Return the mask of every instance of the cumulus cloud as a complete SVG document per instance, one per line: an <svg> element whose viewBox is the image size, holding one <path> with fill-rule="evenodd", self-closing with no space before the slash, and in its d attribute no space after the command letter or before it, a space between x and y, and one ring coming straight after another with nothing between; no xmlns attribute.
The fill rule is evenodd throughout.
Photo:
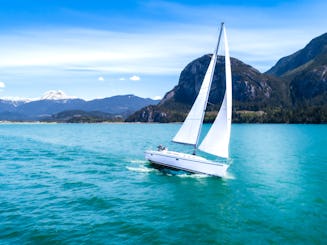
<svg viewBox="0 0 327 245"><path fill-rule="evenodd" d="M133 75L133 76L129 78L129 79L133 81L138 81L142 79L138 76L136 75Z"/></svg>
<svg viewBox="0 0 327 245"><path fill-rule="evenodd" d="M0 88L5 88L5 83L1 81L0 82Z"/></svg>
<svg viewBox="0 0 327 245"><path fill-rule="evenodd" d="M121 81L124 81L125 79L126 78L122 77L118 79Z"/></svg>
<svg viewBox="0 0 327 245"><path fill-rule="evenodd" d="M98 79L100 81L104 81L105 80L103 76L99 76Z"/></svg>

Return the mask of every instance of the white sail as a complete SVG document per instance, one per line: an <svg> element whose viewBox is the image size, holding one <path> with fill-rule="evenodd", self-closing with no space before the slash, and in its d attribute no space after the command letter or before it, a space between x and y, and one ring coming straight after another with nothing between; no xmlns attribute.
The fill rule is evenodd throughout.
<svg viewBox="0 0 327 245"><path fill-rule="evenodd" d="M218 114L215 120L208 133L204 139L199 147L199 149L203 151L220 157L227 158L229 157L229 146L231 127L232 101L232 81L230 60L229 51L227 40L226 32L224 27L223 31L224 33L225 57L225 62L226 84L226 89L224 99Z"/></svg>
<svg viewBox="0 0 327 245"><path fill-rule="evenodd" d="M212 79L215 68L217 57L216 50L212 57L208 68L206 73L198 95L189 113L180 129L173 139L174 142L183 143L185 144L196 145L198 140L200 130L201 130L204 115L210 90L211 84Z"/></svg>

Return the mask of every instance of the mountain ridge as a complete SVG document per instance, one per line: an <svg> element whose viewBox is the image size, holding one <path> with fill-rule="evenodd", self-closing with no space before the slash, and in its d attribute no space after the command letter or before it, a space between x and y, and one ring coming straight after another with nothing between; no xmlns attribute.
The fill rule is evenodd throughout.
<svg viewBox="0 0 327 245"><path fill-rule="evenodd" d="M327 32L311 40L303 49L301 49L293 54L280 59L271 69L265 73L282 77L289 80L291 101L294 106L323 106L327 99Z"/></svg>
<svg viewBox="0 0 327 245"><path fill-rule="evenodd" d="M64 111L72 111L77 110L87 112L97 111L114 116L120 116L121 118L125 118L129 115L145 106L152 104L156 104L160 101L147 98L143 98L130 94L125 95L121 95L87 101L76 98L60 98L56 97L36 100L25 102L21 102L4 100L0 100L0 120L12 120L25 121L46 120L54 115Z"/></svg>
<svg viewBox="0 0 327 245"><path fill-rule="evenodd" d="M267 71L264 73L277 76L283 76L287 75L288 72L305 64L319 55L327 52L327 33L325 33L313 39L302 49L290 55L284 57L277 61L277 63L271 68Z"/></svg>

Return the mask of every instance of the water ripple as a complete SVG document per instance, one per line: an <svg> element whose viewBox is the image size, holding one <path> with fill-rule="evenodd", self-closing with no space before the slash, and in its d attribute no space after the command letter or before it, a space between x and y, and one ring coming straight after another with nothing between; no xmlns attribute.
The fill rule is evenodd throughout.
<svg viewBox="0 0 327 245"><path fill-rule="evenodd" d="M311 125L233 125L231 147L233 163L229 168L227 177L222 179L199 175L189 175L182 172L165 174L150 167L144 159L143 151L166 141L168 147L183 150L183 146L172 145L169 141L180 125L174 124L161 125L157 124L114 124L90 125L0 125L0 238L0 244L86 244L186 244L190 242L197 244L241 244L245 243L300 244L324 244L327 240L325 224L327 219L326 205L327 201L326 191L327 155L325 150L327 135L327 126L315 127Z"/></svg>

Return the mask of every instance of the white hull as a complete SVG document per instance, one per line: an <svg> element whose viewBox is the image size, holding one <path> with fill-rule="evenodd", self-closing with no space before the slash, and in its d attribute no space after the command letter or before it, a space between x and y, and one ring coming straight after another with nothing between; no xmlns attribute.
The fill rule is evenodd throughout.
<svg viewBox="0 0 327 245"><path fill-rule="evenodd" d="M149 150L145 152L145 158L155 165L158 165L171 168L182 170L194 173L199 173L204 174L221 177L225 177L227 169L229 165L221 163L211 161L199 156L164 150L158 151Z"/></svg>

